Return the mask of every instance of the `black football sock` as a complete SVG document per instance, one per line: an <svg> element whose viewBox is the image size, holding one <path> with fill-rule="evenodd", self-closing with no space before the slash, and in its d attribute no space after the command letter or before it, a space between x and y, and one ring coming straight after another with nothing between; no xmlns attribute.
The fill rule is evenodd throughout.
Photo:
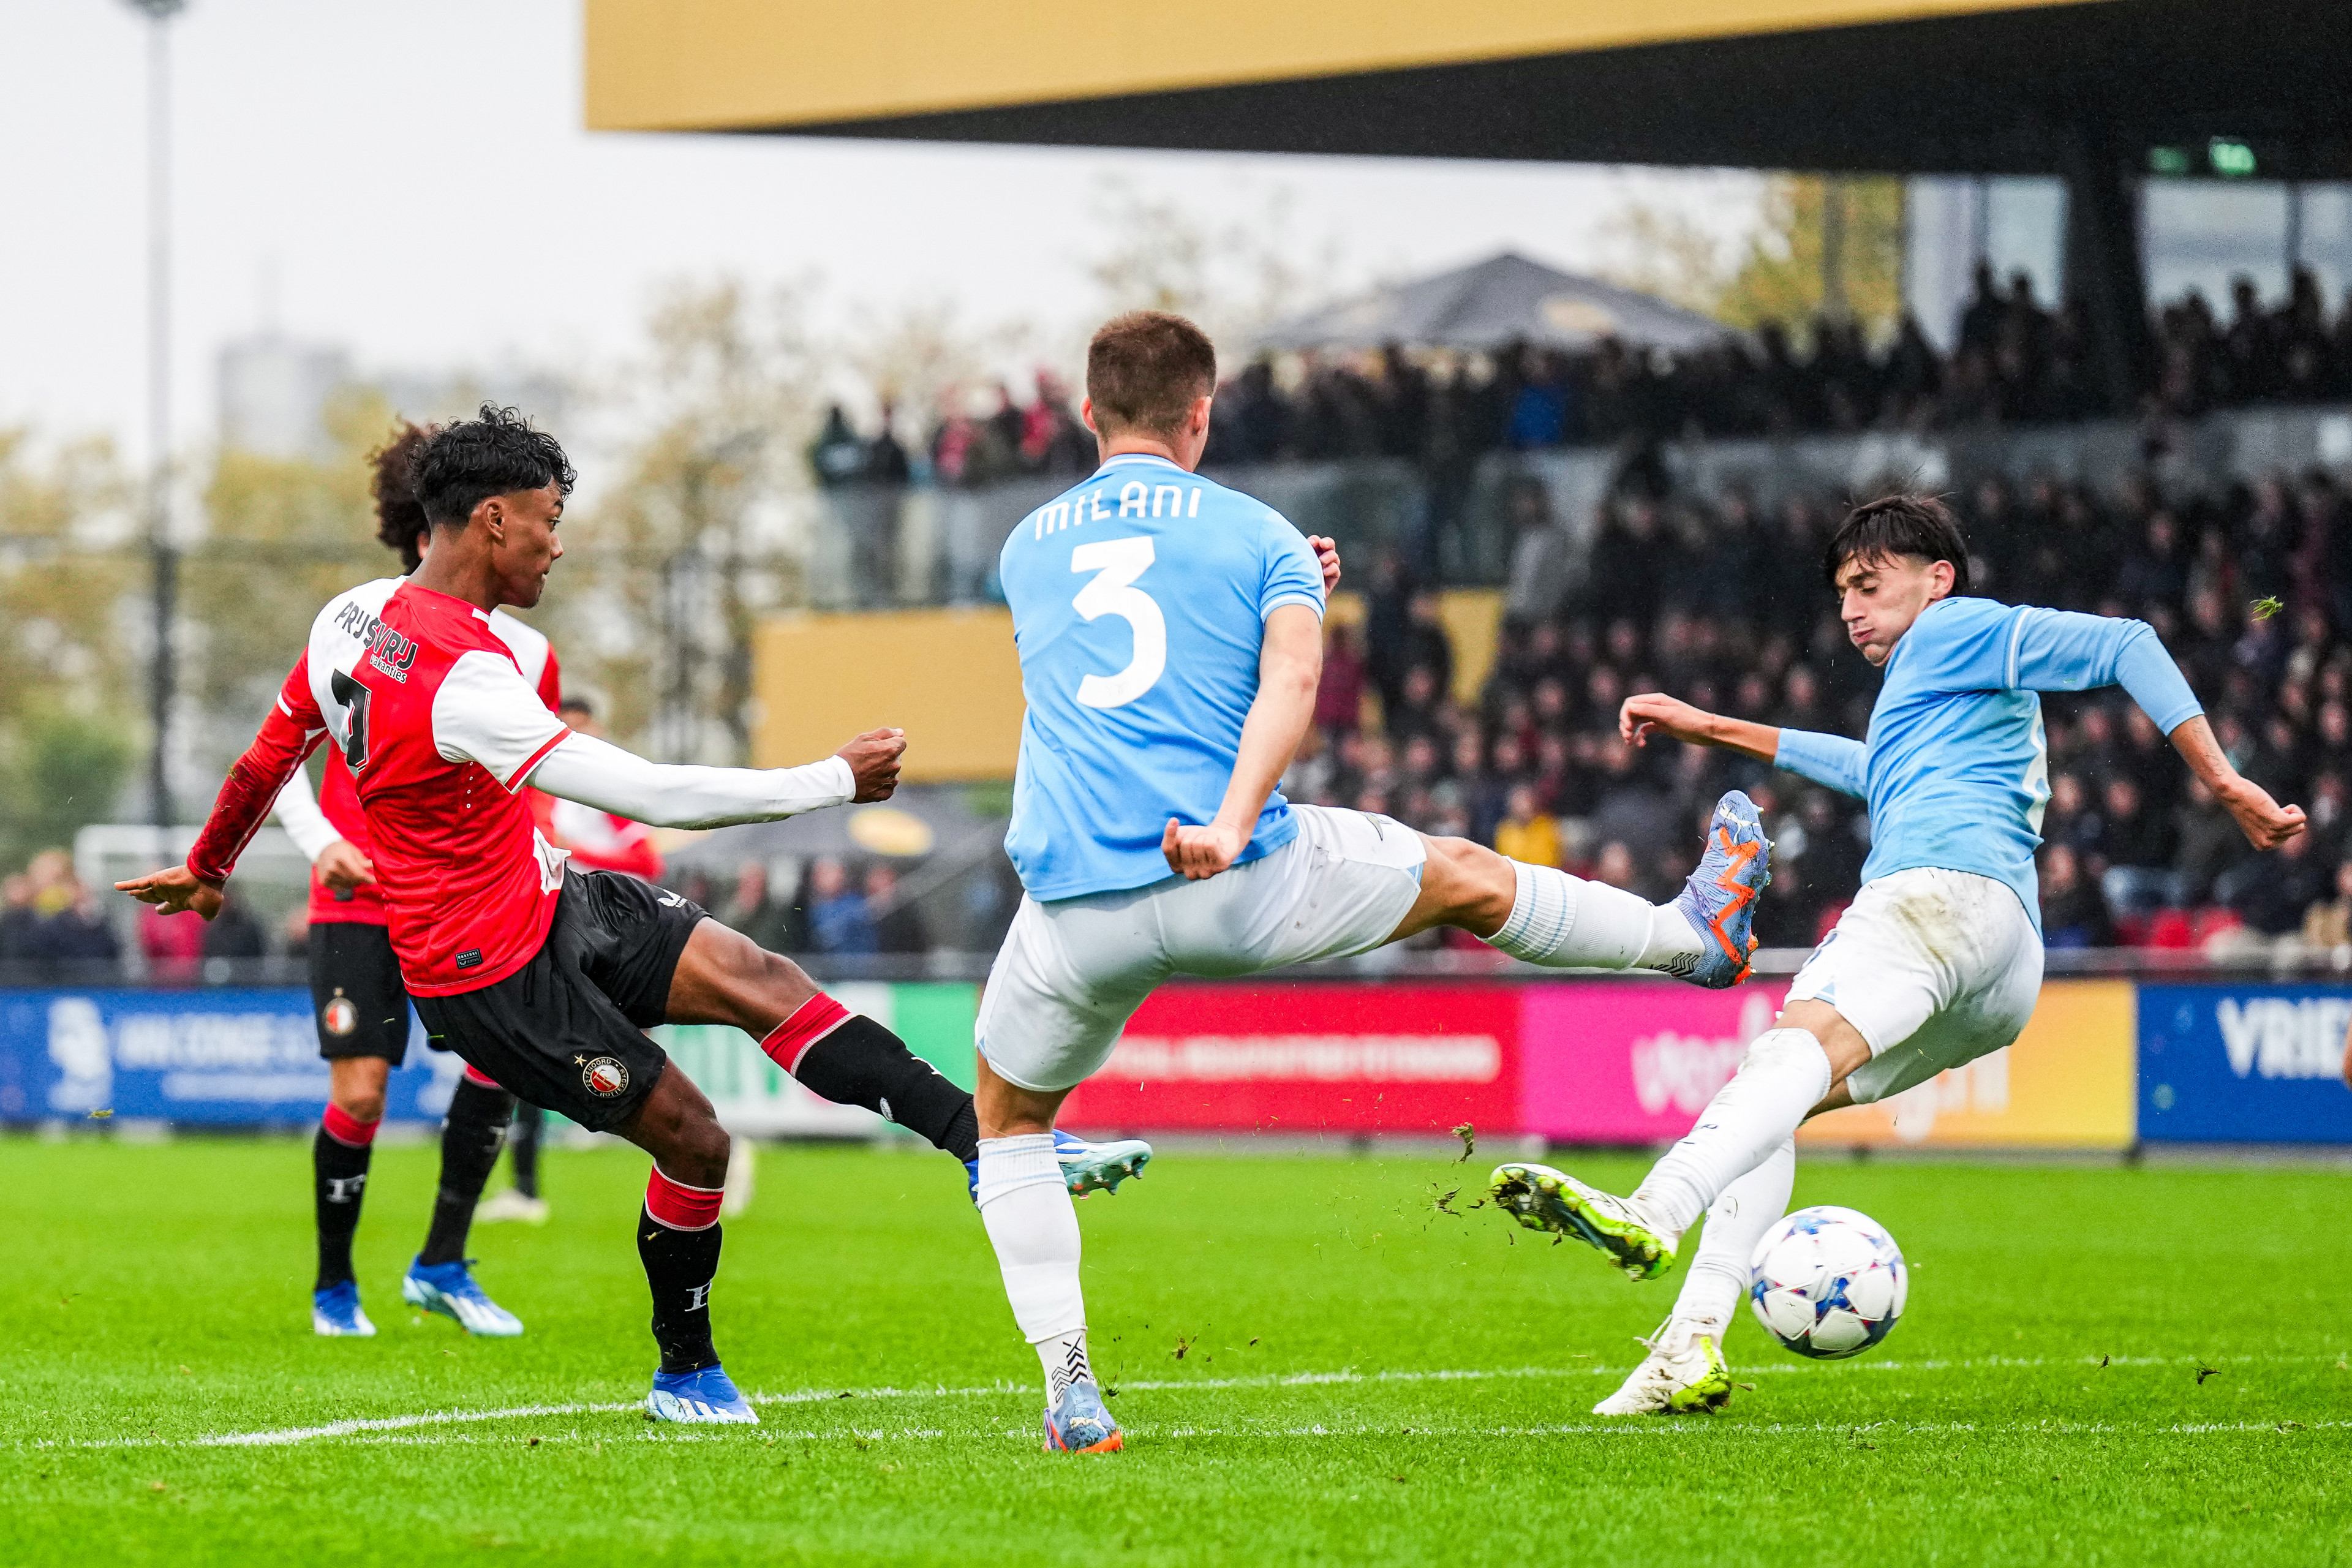
<svg viewBox="0 0 2352 1568"><path fill-rule="evenodd" d="M651 1327L660 1352L660 1370L670 1374L696 1371L719 1362L712 1342L709 1298L719 1258L723 1226L714 1222L699 1229L679 1229L657 1221L647 1208L642 1209L637 1226L638 1249L648 1281L654 1308Z"/></svg>
<svg viewBox="0 0 2352 1568"><path fill-rule="evenodd" d="M518 1100L508 1141L510 1152L514 1189L525 1197L535 1199L539 1197L539 1160L544 1112L540 1107Z"/></svg>
<svg viewBox="0 0 2352 1568"><path fill-rule="evenodd" d="M462 1259L475 1207L496 1163L515 1100L506 1090L465 1079L459 1080L442 1130L440 1182L429 1230L419 1261L428 1267Z"/></svg>
<svg viewBox="0 0 2352 1568"><path fill-rule="evenodd" d="M922 1136L961 1162L978 1157L977 1121L972 1096L948 1080L929 1062L914 1055L895 1034L866 1016L853 1015L801 1052L792 1072L803 1085L826 1100L866 1107Z"/></svg>
<svg viewBox="0 0 2352 1568"><path fill-rule="evenodd" d="M372 1143L352 1143L337 1138L323 1124L315 1134L313 1146L314 1195L318 1240L318 1270L314 1289L322 1289L354 1279L351 1246L360 1216L372 1152ZM374 1129L371 1123L364 1129L371 1137Z"/></svg>

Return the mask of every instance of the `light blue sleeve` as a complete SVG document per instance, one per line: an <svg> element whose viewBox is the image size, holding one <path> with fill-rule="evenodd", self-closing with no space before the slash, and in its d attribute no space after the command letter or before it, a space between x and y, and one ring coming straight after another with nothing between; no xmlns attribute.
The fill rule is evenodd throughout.
<svg viewBox="0 0 2352 1568"><path fill-rule="evenodd" d="M1302 533L1284 518L1268 510L1262 545L1264 563L1259 594L1259 614L1261 621L1286 604L1306 604L1320 616L1326 611L1322 567Z"/></svg>
<svg viewBox="0 0 2352 1568"><path fill-rule="evenodd" d="M1847 738L1824 733L1785 728L1780 730L1775 765L1853 797L1867 797L1867 753L1864 744Z"/></svg>
<svg viewBox="0 0 2352 1568"><path fill-rule="evenodd" d="M1922 619L1913 633L1927 631L1919 651L1924 666L1912 675L1932 689L2074 691L2120 684L2165 733L2203 710L2154 631L2143 621L2029 606L2005 607L1986 600L1969 600Z"/></svg>

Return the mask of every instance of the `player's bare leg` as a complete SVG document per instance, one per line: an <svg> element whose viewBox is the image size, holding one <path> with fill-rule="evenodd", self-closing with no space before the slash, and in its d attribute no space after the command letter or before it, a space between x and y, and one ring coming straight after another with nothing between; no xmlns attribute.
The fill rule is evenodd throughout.
<svg viewBox="0 0 2352 1568"><path fill-rule="evenodd" d="M1577 1236L1610 1257L1634 1279L1655 1278L1672 1267L1682 1235L1737 1183L1774 1158L1810 1116L1852 1102L1846 1078L1872 1058L1866 1040L1833 1006L1816 999L1789 1003L1774 1026L1751 1042L1738 1071L1701 1113L1693 1131L1659 1160L1631 1197L1620 1199L1547 1166L1511 1164L1497 1168L1492 1190L1498 1205L1532 1227Z"/></svg>
<svg viewBox="0 0 2352 1568"><path fill-rule="evenodd" d="M814 1093L838 1103L858 1104L914 1131L964 1163L977 1200L979 1135L972 1098L909 1050L898 1036L870 1018L847 1013L789 958L765 950L713 920L697 924L672 978L667 1014L672 1022L731 1024L761 1042L765 1054ZM1095 1144L1066 1133L1054 1133L1057 1163L1073 1194L1110 1189L1140 1172L1152 1155L1149 1145L1135 1140Z"/></svg>
<svg viewBox="0 0 2352 1568"><path fill-rule="evenodd" d="M1605 884L1577 879L1555 868L1517 862L1465 839L1424 837L1421 892L1390 940L1401 940L1441 925L1461 928L1521 960L1548 967L1659 971L1712 989L1744 981L1755 943L1750 929L1756 898L1769 878L1769 849L1751 803L1738 791L1727 793L1716 807L1699 864L1676 900L1661 906Z"/></svg>
<svg viewBox="0 0 2352 1568"><path fill-rule="evenodd" d="M671 981L667 1015L672 1022L731 1025L755 1038L778 1066L825 1100L864 1107L918 1133L962 1162L977 1158L977 1133L971 1098L905 1046L896 1035L869 1017L848 1013L789 958L769 952L713 919L695 925Z"/></svg>
<svg viewBox="0 0 2352 1568"><path fill-rule="evenodd" d="M1069 1089L1035 1090L1001 1077L982 1056L979 1058L976 1100L980 1131L977 1203L1000 1266L1016 1324L1039 1354L1046 1383L1044 1445L1050 1450L1108 1452L1120 1448L1124 1437L1106 1409L1087 1358L1084 1302L1080 1281L1081 1239L1074 1205L1055 1149L1054 1121Z"/></svg>
<svg viewBox="0 0 2352 1568"><path fill-rule="evenodd" d="M692 1423L756 1424L758 1416L724 1373L713 1343L709 1302L723 1245L719 1210L730 1142L710 1103L684 1070L672 1062L658 1077L651 1092L614 1131L653 1155L655 1163L637 1225L637 1242L653 1300L653 1330L662 1358L646 1406L656 1418Z"/></svg>

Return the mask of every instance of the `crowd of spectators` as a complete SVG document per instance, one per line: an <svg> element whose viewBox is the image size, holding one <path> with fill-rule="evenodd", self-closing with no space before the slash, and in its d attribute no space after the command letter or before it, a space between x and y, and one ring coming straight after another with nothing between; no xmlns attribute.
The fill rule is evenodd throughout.
<svg viewBox="0 0 2352 1568"><path fill-rule="evenodd" d="M1717 504L1628 499L1611 503L1587 574L1548 616L1505 626L1493 669L1473 701L1456 701L1451 649L1434 595L1414 591L1386 561L1374 571L1362 625L1331 626L1315 734L1289 778L1298 798L1385 812L1432 833L1457 834L1662 900L1689 869L1707 808L1724 788L1745 787L1767 809L1779 849L1758 929L1768 946L1809 947L1855 892L1869 836L1861 805L1724 750L1620 743L1614 723L1623 696L1653 689L1759 722L1861 736L1879 679L1847 645L1820 571L1832 510L1800 497L1767 515L1736 492ZM2045 697L2051 797L2042 830L2048 939L2053 946L2291 944L2342 949L2352 911L2352 519L2338 484L2319 471L2170 503L2141 482L2104 496L2080 485L1981 483L1955 500L1971 537L1978 589L1998 598L2147 619L2183 664L2233 763L2280 798L2306 806L2313 830L2259 860L2145 716L2119 691Z"/></svg>
<svg viewBox="0 0 2352 1568"><path fill-rule="evenodd" d="M1746 437L1887 429L1922 430L2074 420L2107 414L2192 416L2219 407L2352 397L2352 291L2331 320L2315 275L2297 268L2285 302L2266 307L2250 279L2234 281L2226 321L2197 289L2152 313L2148 381L2134 407L2116 407L2093 362L2084 309L2076 300L2046 306L2023 271L2002 282L1981 263L1948 353L1940 353L1908 315L1876 346L1854 321L1820 318L1802 332L1776 323L1682 355L1641 353L1610 339L1591 354L1572 355L1519 343L1491 354L1418 355L1395 345L1371 354L1263 356L1248 363L1219 389L1207 463L1395 458L1439 471L1492 450L1614 443L1628 437ZM1003 383L952 398L925 449L910 451L895 433L888 407L878 433L862 436L836 405L811 452L812 468L824 486L901 485L923 476L947 487L974 487L1022 476L1082 476L1095 468L1095 447L1065 385L1041 373L1033 401L1021 405Z"/></svg>
<svg viewBox="0 0 2352 1568"><path fill-rule="evenodd" d="M35 966L65 970L112 964L121 957L121 942L99 911L93 894L76 871L70 854L53 848L35 855L24 869L0 879L0 971Z"/></svg>
<svg viewBox="0 0 2352 1568"><path fill-rule="evenodd" d="M709 910L716 918L769 951L849 959L923 954L933 945L920 904L901 899L898 868L881 858L856 868L835 857L819 857L804 861L749 860L739 866L731 889L714 880L709 872L690 866L669 879L684 895Z"/></svg>

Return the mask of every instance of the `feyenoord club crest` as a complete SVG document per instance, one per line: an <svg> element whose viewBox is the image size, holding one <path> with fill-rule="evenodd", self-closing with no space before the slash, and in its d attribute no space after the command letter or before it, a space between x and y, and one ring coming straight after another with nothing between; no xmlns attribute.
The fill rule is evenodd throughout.
<svg viewBox="0 0 2352 1568"><path fill-rule="evenodd" d="M355 1005L338 989L322 1010L322 1023L328 1033L338 1037L350 1036L357 1026L358 1016Z"/></svg>
<svg viewBox="0 0 2352 1568"><path fill-rule="evenodd" d="M630 1076L627 1067L617 1058L608 1056L600 1056L588 1061L583 1068L583 1083L590 1092L601 1098L614 1098L625 1092L630 1083Z"/></svg>

